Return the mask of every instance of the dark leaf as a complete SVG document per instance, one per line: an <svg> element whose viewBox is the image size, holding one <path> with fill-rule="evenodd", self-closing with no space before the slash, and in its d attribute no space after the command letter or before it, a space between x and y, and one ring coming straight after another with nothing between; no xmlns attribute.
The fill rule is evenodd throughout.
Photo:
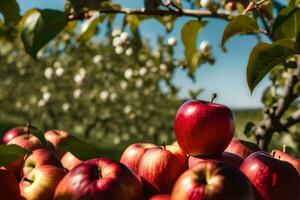
<svg viewBox="0 0 300 200"><path fill-rule="evenodd" d="M44 133L42 131L35 127L31 125L29 125L29 132L36 137L37 137L43 146L47 147L47 142L44 136Z"/></svg>
<svg viewBox="0 0 300 200"><path fill-rule="evenodd" d="M46 9L44 10L30 10L23 18L21 24L21 35L24 46L27 53L31 55L36 60L36 55L38 51L59 33L67 24L67 18L64 12L54 10Z"/></svg>
<svg viewBox="0 0 300 200"><path fill-rule="evenodd" d="M30 153L31 152L24 149L17 145L0 145L0 166L3 166L8 164Z"/></svg>
<svg viewBox="0 0 300 200"><path fill-rule="evenodd" d="M102 152L98 149L97 148L86 143L73 136L71 136L66 138L58 145L65 150L70 152L80 159L81 160L86 160L99 157L104 157L103 152Z"/></svg>
<svg viewBox="0 0 300 200"><path fill-rule="evenodd" d="M244 130L244 135L249 138L249 136L250 138L253 132L253 128L254 130L255 124L252 122L248 122L245 127Z"/></svg>
<svg viewBox="0 0 300 200"><path fill-rule="evenodd" d="M262 43L257 44L253 49L249 58L247 69L247 80L251 93L259 82L264 78L267 73L277 65L281 64L283 62L289 57L296 54L295 43L291 40L287 40L285 39L277 41L272 44Z"/></svg>
<svg viewBox="0 0 300 200"><path fill-rule="evenodd" d="M252 18L245 15L239 15L230 21L228 25L226 27L223 34L222 39L222 46L224 47L225 42L231 37L237 34L242 34L254 32L257 32L259 28L258 27L257 22Z"/></svg>
<svg viewBox="0 0 300 200"><path fill-rule="evenodd" d="M20 9L18 3L17 4L16 0L1 0L0 3L0 13L2 13L4 17L5 21L5 23L15 22L19 20L20 18Z"/></svg>

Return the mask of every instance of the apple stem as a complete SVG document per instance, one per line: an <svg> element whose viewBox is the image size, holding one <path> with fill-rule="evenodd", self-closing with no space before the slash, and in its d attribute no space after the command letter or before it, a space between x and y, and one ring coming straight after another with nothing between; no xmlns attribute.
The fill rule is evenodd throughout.
<svg viewBox="0 0 300 200"><path fill-rule="evenodd" d="M286 153L286 145L283 145L283 152Z"/></svg>
<svg viewBox="0 0 300 200"><path fill-rule="evenodd" d="M27 123L26 126L27 139L29 139L30 135L30 123Z"/></svg>
<svg viewBox="0 0 300 200"><path fill-rule="evenodd" d="M162 145L164 150L166 150L166 144L164 142L163 145Z"/></svg>
<svg viewBox="0 0 300 200"><path fill-rule="evenodd" d="M212 96L210 103L210 106L213 102L217 97L217 93L213 93Z"/></svg>

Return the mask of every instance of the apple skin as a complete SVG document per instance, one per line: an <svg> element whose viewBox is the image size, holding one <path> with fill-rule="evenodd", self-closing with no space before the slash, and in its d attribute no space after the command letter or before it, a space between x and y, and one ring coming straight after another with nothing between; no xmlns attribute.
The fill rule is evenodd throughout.
<svg viewBox="0 0 300 200"><path fill-rule="evenodd" d="M242 172L246 175L251 182L256 192L256 200L280 200L287 199L300 200L300 180L298 174L296 170L290 163L276 159L272 157L268 154L259 151L252 154L244 161L240 168Z"/></svg>
<svg viewBox="0 0 300 200"><path fill-rule="evenodd" d="M24 176L19 185L21 191L21 195L27 200L52 200L53 198L54 192L57 186L60 181L65 175L66 172L62 169L55 166L49 165L43 165L38 167L37 167L31 171L28 175Z"/></svg>
<svg viewBox="0 0 300 200"><path fill-rule="evenodd" d="M76 166L82 162L81 160L80 160L75 156L69 152L68 152L64 154L60 161L61 161L62 164L64 168L70 171L71 170Z"/></svg>
<svg viewBox="0 0 300 200"><path fill-rule="evenodd" d="M207 161L199 163L199 164L183 173L178 179L175 184L172 191L171 198L173 200L229 200L255 200L254 192L250 182L247 178L239 169L223 163L214 161Z"/></svg>
<svg viewBox="0 0 300 200"><path fill-rule="evenodd" d="M190 100L181 105L176 114L174 125L175 129L175 133L178 144L183 151L188 154L192 156L197 156L201 155L208 156L213 156L220 155L226 148L230 142L233 137L234 129L235 129L234 125L233 116L231 110L227 107L223 105L208 102L199 100Z"/></svg>
<svg viewBox="0 0 300 200"><path fill-rule="evenodd" d="M9 130L5 133L4 134L1 141L2 144L6 144L10 141L16 137L18 137L18 136L26 134L28 132L28 128L24 126L19 126L21 127L16 127Z"/></svg>
<svg viewBox="0 0 300 200"><path fill-rule="evenodd" d="M218 161L223 163L228 164L235 167L239 168L242 163L243 163L243 159L242 159L238 156L234 154L227 152L223 152L220 156L212 157L199 156L197 157L190 156L188 162L189 168L191 168L198 164L198 163L207 161L208 160Z"/></svg>
<svg viewBox="0 0 300 200"><path fill-rule="evenodd" d="M9 141L7 145L15 144L29 151L32 151L39 148L42 148L42 146L38 138L30 134L31 135L24 134L26 135L21 135L17 137L16 137L10 141ZM12 172L16 177L18 180L20 177L20 173L21 175L22 168L24 161L24 157L23 157L19 159L6 165L5 168Z"/></svg>
<svg viewBox="0 0 300 200"><path fill-rule="evenodd" d="M171 200L171 196L169 195L161 194L157 194L159 195L155 195L149 198L148 200Z"/></svg>
<svg viewBox="0 0 300 200"><path fill-rule="evenodd" d="M288 162L294 166L297 171L300 177L300 160L296 158L291 155L289 155L289 154L279 150L273 150L271 153L272 156L277 159Z"/></svg>
<svg viewBox="0 0 300 200"><path fill-rule="evenodd" d="M145 153L140 163L139 169L139 173L144 189L146 196L151 196L157 194L170 194L173 186L178 177L188 168L187 161L187 157L185 153L181 149L173 145L169 145L164 147L156 147L148 149Z"/></svg>
<svg viewBox="0 0 300 200"><path fill-rule="evenodd" d="M20 191L18 183L16 179L12 173L7 170L3 169L0 169L0 199L3 200L21 200Z"/></svg>
<svg viewBox="0 0 300 200"><path fill-rule="evenodd" d="M65 138L69 137L70 134L68 132L61 130L50 130L44 133L45 138L49 145L52 151L54 152L58 159L61 159L64 154L67 153L63 149L59 147L59 145Z"/></svg>
<svg viewBox="0 0 300 200"><path fill-rule="evenodd" d="M235 154L243 159L245 159L251 154L255 152L260 151L260 148L255 144L251 142L243 140L240 140L236 138L233 138L228 146L225 150L227 152L229 152Z"/></svg>
<svg viewBox="0 0 300 200"><path fill-rule="evenodd" d="M52 165L60 168L63 169L63 167L61 163L56 157L54 154L49 151L45 149L37 149L33 151L32 154L27 157L24 162L22 171L24 176L26 176L34 169L40 166L45 165Z"/></svg>
<svg viewBox="0 0 300 200"><path fill-rule="evenodd" d="M124 164L138 175L140 162L143 156L148 149L155 147L157 147L156 145L148 143L136 143L138 144L133 144L126 148L121 157L120 162Z"/></svg>
<svg viewBox="0 0 300 200"><path fill-rule="evenodd" d="M135 174L128 168L123 164L119 162L104 158L98 158L86 161L85 161L78 165L69 172L61 181L57 187L54 198L53 200L103 200L107 199L114 200L140 200L144 199L142 187L140 182Z"/></svg>

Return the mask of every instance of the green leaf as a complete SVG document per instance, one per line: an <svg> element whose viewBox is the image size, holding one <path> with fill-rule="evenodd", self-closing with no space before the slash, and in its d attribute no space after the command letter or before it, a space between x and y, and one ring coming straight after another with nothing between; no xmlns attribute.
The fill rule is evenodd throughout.
<svg viewBox="0 0 300 200"><path fill-rule="evenodd" d="M38 51L59 33L67 24L67 19L66 14L60 11L54 10L46 9L44 10L30 10L28 15L25 14L25 19L22 19L21 28L21 35L24 46L27 53L31 55L36 60L36 55Z"/></svg>
<svg viewBox="0 0 300 200"><path fill-rule="evenodd" d="M282 10L278 15L273 25L272 29L272 33L273 37L277 40L282 39L295 39L300 29L300 8L298 7L289 7L282 9Z"/></svg>
<svg viewBox="0 0 300 200"><path fill-rule="evenodd" d="M190 73L194 73L195 70L199 62L199 57L198 52L196 46L197 39L199 31L205 26L207 22L203 21L193 20L189 21L183 26L183 27L181 31L181 38L185 49L184 52L190 71Z"/></svg>
<svg viewBox="0 0 300 200"><path fill-rule="evenodd" d="M254 130L255 124L252 122L248 122L245 127L244 130L244 132L243 132L245 136L249 138L252 134L253 128Z"/></svg>
<svg viewBox="0 0 300 200"><path fill-rule="evenodd" d="M29 125L29 132L36 137L37 137L43 146L47 147L47 142L44 136L44 133L42 131L35 127L31 125Z"/></svg>
<svg viewBox="0 0 300 200"><path fill-rule="evenodd" d="M5 21L6 24L12 22L18 21L20 18L20 9L18 3L14 0L1 0L0 3L0 13L2 13L4 17Z"/></svg>
<svg viewBox="0 0 300 200"><path fill-rule="evenodd" d="M240 15L232 19L226 27L223 34L222 39L222 47L224 47L225 42L231 37L237 34L243 34L253 32L257 32L259 28L257 24L256 20L248 16L244 15Z"/></svg>
<svg viewBox="0 0 300 200"><path fill-rule="evenodd" d="M70 152L74 155L81 160L86 160L99 157L104 157L103 152L102 152L98 149L84 142L73 136L71 136L66 138L58 145L65 150Z"/></svg>
<svg viewBox="0 0 300 200"><path fill-rule="evenodd" d="M85 8L95 10L99 9L102 2L106 1L108 0L69 0L72 6L76 12L80 12L81 11Z"/></svg>
<svg viewBox="0 0 300 200"><path fill-rule="evenodd" d="M81 26L80 35L79 34L79 39L85 42L87 42L89 40L97 33L98 25L100 23L105 19L105 15L100 15L100 13L99 12L95 12L92 17L84 22Z"/></svg>
<svg viewBox="0 0 300 200"><path fill-rule="evenodd" d="M291 7L295 6L300 7L300 0L289 0L288 6Z"/></svg>
<svg viewBox="0 0 300 200"><path fill-rule="evenodd" d="M276 99L274 98L274 94L272 94L273 92L271 91L275 89L274 88L273 86L270 86L266 88L263 93L261 101L262 101L262 103L268 107L272 106L273 104L274 102L275 104Z"/></svg>
<svg viewBox="0 0 300 200"><path fill-rule="evenodd" d="M175 21L176 21L177 17L178 16L172 15L169 15L165 16L158 16L154 18L156 19L165 27L168 32L169 32L173 29Z"/></svg>
<svg viewBox="0 0 300 200"><path fill-rule="evenodd" d="M257 44L253 49L249 58L247 69L247 81L251 92L264 77L267 73L277 65L283 62L289 57L296 54L295 43L291 40L283 39L285 40L278 40L272 44L262 43Z"/></svg>
<svg viewBox="0 0 300 200"><path fill-rule="evenodd" d="M0 145L0 166L3 166L8 164L30 153L31 152L24 149L17 145Z"/></svg>
<svg viewBox="0 0 300 200"><path fill-rule="evenodd" d="M299 31L297 36L296 39L296 47L298 51L299 54L300 50L300 31Z"/></svg>

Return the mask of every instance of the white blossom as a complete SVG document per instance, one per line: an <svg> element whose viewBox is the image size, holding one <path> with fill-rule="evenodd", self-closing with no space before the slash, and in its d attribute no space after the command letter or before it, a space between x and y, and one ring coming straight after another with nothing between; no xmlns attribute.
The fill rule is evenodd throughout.
<svg viewBox="0 0 300 200"><path fill-rule="evenodd" d="M109 96L109 92L105 90L103 91L101 91L99 95L99 96L102 101L106 101L107 100Z"/></svg>
<svg viewBox="0 0 300 200"><path fill-rule="evenodd" d="M120 83L120 87L124 90L127 89L128 85L126 81L122 80Z"/></svg>
<svg viewBox="0 0 300 200"><path fill-rule="evenodd" d="M58 68L62 67L62 65L59 61L55 61L53 65L54 68Z"/></svg>
<svg viewBox="0 0 300 200"><path fill-rule="evenodd" d="M46 92L44 93L43 94L42 99L46 102L48 102L49 98L50 100L51 94L50 92Z"/></svg>
<svg viewBox="0 0 300 200"><path fill-rule="evenodd" d="M37 104L39 108L40 107L41 107L45 106L46 102L44 99L40 99Z"/></svg>
<svg viewBox="0 0 300 200"><path fill-rule="evenodd" d="M85 77L81 74L77 74L74 76L74 80L76 82L74 83L81 84L84 78Z"/></svg>
<svg viewBox="0 0 300 200"><path fill-rule="evenodd" d="M210 42L209 42L205 40L201 42L199 46L199 48L200 52L204 54L205 55L209 55L211 52L211 46Z"/></svg>
<svg viewBox="0 0 300 200"><path fill-rule="evenodd" d="M81 89L75 89L73 93L74 98L76 98L76 99L80 97L82 92Z"/></svg>
<svg viewBox="0 0 300 200"><path fill-rule="evenodd" d="M47 67L44 72L44 76L48 79L52 79L51 78L53 74L53 69L51 67Z"/></svg>
<svg viewBox="0 0 300 200"><path fill-rule="evenodd" d="M115 37L112 42L113 46L116 47L121 45L122 43L122 39L121 41L120 37Z"/></svg>
<svg viewBox="0 0 300 200"><path fill-rule="evenodd" d="M159 66L162 71L166 71L167 69L167 65L163 63L161 64L159 65L161 66Z"/></svg>
<svg viewBox="0 0 300 200"><path fill-rule="evenodd" d="M115 53L118 54L118 55L123 53L124 52L124 48L121 46L117 46L115 49Z"/></svg>
<svg viewBox="0 0 300 200"><path fill-rule="evenodd" d="M129 105L125 106L124 111L125 114L129 114L131 111L131 107L132 106Z"/></svg>
<svg viewBox="0 0 300 200"><path fill-rule="evenodd" d="M143 85L143 80L142 79L138 79L135 83L135 85L137 88L141 88Z"/></svg>
<svg viewBox="0 0 300 200"><path fill-rule="evenodd" d="M177 43L177 41L175 37L170 37L168 40L168 45L171 46L175 46Z"/></svg>
<svg viewBox="0 0 300 200"><path fill-rule="evenodd" d="M133 73L132 69L126 69L124 75L126 79L131 79L133 75Z"/></svg>
<svg viewBox="0 0 300 200"><path fill-rule="evenodd" d="M139 74L140 76L144 76L147 72L147 68L143 67L139 69Z"/></svg>
<svg viewBox="0 0 300 200"><path fill-rule="evenodd" d="M111 101L115 101L117 97L117 93L114 92L110 94L110 99Z"/></svg>
<svg viewBox="0 0 300 200"><path fill-rule="evenodd" d="M128 56L132 55L133 51L133 49L132 48L128 48L125 52L126 55Z"/></svg>
<svg viewBox="0 0 300 200"><path fill-rule="evenodd" d="M115 37L120 35L121 34L121 30L119 29L114 29L112 32L112 36Z"/></svg>
<svg viewBox="0 0 300 200"><path fill-rule="evenodd" d="M58 77L63 75L64 71L64 68L60 67L58 67L55 71L55 73Z"/></svg>
<svg viewBox="0 0 300 200"><path fill-rule="evenodd" d="M93 57L93 63L96 64L100 63L103 59L103 56L101 55L97 55Z"/></svg>
<svg viewBox="0 0 300 200"><path fill-rule="evenodd" d="M128 36L129 36L127 32L122 32L120 36L120 38L122 42L126 42L128 38Z"/></svg>
<svg viewBox="0 0 300 200"><path fill-rule="evenodd" d="M68 103L64 103L62 106L63 111L67 112L69 110L70 106L70 104Z"/></svg>

